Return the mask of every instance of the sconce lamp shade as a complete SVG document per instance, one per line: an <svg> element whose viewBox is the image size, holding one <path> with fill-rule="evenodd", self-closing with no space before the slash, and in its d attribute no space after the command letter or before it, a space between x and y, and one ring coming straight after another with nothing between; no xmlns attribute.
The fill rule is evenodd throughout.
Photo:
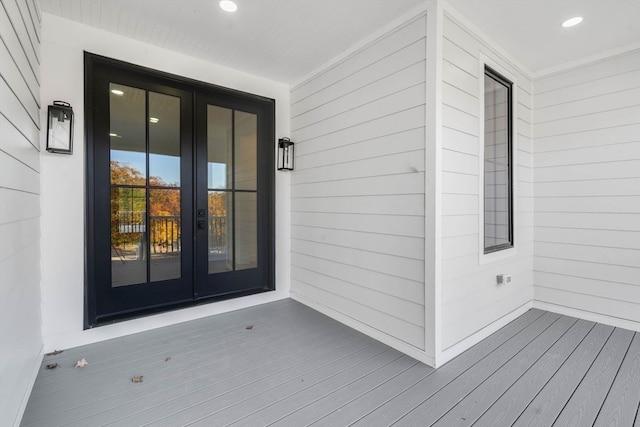
<svg viewBox="0 0 640 427"><path fill-rule="evenodd" d="M53 105L48 105L48 129L46 151L54 153L72 154L73 124L73 112L72 107L68 103L60 101L54 101Z"/></svg>
<svg viewBox="0 0 640 427"><path fill-rule="evenodd" d="M288 138L281 138L278 142L278 170L290 171L294 170L294 143Z"/></svg>

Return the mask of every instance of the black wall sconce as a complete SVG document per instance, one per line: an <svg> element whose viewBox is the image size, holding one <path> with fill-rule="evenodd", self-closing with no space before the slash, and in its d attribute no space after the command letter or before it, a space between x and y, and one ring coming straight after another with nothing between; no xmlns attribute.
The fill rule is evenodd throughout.
<svg viewBox="0 0 640 427"><path fill-rule="evenodd" d="M73 124L73 111L71 105L65 102L59 101L54 101L53 104L48 106L48 128L46 148L47 152L55 153L72 154Z"/></svg>
<svg viewBox="0 0 640 427"><path fill-rule="evenodd" d="M278 141L278 170L290 171L294 170L294 143L288 138L280 138Z"/></svg>

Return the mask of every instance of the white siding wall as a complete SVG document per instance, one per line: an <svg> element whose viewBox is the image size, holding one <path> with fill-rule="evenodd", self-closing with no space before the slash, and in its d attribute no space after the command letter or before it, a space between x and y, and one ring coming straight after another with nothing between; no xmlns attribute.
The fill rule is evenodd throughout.
<svg viewBox="0 0 640 427"><path fill-rule="evenodd" d="M18 423L37 371L42 353L40 274L40 156L40 19L39 12L33 0L1 0L0 13L0 249L0 426L10 426Z"/></svg>
<svg viewBox="0 0 640 427"><path fill-rule="evenodd" d="M425 347L424 265L425 159L425 86L426 18L421 16L364 47L333 66L293 88L291 92L292 140L296 142L296 170L291 174L292 244L291 296L402 349Z"/></svg>
<svg viewBox="0 0 640 427"><path fill-rule="evenodd" d="M634 329L640 330L640 50L631 52L536 79L535 84L535 249L534 266L535 298L545 308Z"/></svg>
<svg viewBox="0 0 640 427"><path fill-rule="evenodd" d="M524 310L530 305L533 297L532 256L533 246L532 237L532 205L531 78L489 45L475 33L446 10L443 18L442 111L442 153L441 170L442 188L441 205L442 219L441 258L441 341L436 347L449 354L442 360L450 358L471 344L490 327L496 328L519 310ZM479 136L482 117L480 110L484 96L483 71L485 60L500 72L502 68L510 76L515 77L514 92L516 103L514 110L514 122L517 132L514 142L516 165L514 170L515 236L516 249L498 255L498 260L483 256L482 241L481 212L483 208L483 173L482 169L483 139ZM512 283L504 286L496 285L496 275L503 273L512 275Z"/></svg>

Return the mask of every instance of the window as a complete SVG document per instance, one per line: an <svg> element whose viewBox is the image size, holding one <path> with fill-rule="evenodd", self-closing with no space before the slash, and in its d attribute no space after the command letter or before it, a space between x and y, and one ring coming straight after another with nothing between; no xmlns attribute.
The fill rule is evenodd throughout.
<svg viewBox="0 0 640 427"><path fill-rule="evenodd" d="M514 244L513 233L512 155L513 143L512 128L513 130L512 82L489 67L485 65L484 82L484 254L511 248Z"/></svg>

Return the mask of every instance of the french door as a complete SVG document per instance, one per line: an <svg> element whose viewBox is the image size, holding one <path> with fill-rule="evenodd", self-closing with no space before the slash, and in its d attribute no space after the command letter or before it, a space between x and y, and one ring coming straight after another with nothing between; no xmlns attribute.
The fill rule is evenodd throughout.
<svg viewBox="0 0 640 427"><path fill-rule="evenodd" d="M87 178L87 241L86 326L90 327L102 322L197 303L204 299L225 298L274 289L273 276L273 141L274 125L273 101L154 72L92 55L86 55Z"/></svg>

